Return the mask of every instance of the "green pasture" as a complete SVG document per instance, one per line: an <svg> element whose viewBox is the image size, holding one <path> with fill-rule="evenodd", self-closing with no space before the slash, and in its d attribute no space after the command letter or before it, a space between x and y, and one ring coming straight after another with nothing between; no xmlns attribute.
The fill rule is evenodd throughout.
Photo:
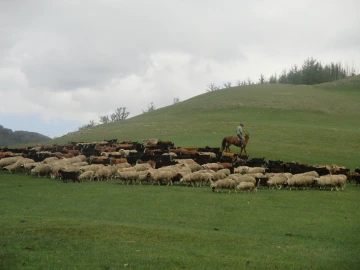
<svg viewBox="0 0 360 270"><path fill-rule="evenodd" d="M360 239L359 231L360 215L358 208L360 187L349 183L344 191L314 190L277 190L259 189L256 194L240 193L213 193L209 186L199 187L143 185L121 185L118 181L98 182L66 183L51 179L0 172L0 269L120 269L124 268L133 269L357 269L359 265Z"/></svg>
<svg viewBox="0 0 360 270"><path fill-rule="evenodd" d="M313 86L297 85L271 84L234 87L203 94L170 106L158 109L149 113L130 118L125 121L101 125L69 135L57 138L47 143L66 143L70 141L92 142L115 138L120 141L127 140L142 142L142 139L149 139L153 138L174 142L176 147L220 147L223 138L230 135L236 136L235 131L240 122L245 123L244 132L251 134L247 150L250 157L264 157L268 160L282 160L286 162L294 161L314 165L336 164L345 166L352 171L360 165L360 75L342 80ZM232 151L239 153L239 148L233 146Z"/></svg>

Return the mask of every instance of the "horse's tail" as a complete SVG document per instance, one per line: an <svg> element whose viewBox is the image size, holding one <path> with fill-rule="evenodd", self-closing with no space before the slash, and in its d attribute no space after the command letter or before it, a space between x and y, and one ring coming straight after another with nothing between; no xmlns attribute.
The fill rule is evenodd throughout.
<svg viewBox="0 0 360 270"><path fill-rule="evenodd" d="M222 141L222 150L224 150L226 145L226 139L225 137Z"/></svg>

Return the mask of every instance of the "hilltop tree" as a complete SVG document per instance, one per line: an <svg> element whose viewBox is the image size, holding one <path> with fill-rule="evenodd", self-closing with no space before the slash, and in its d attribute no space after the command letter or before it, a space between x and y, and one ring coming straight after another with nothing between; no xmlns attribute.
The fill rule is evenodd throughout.
<svg viewBox="0 0 360 270"><path fill-rule="evenodd" d="M90 120L89 123L82 126L78 128L79 131L82 130L90 128L95 126L96 124L94 120Z"/></svg>
<svg viewBox="0 0 360 270"><path fill-rule="evenodd" d="M224 84L224 88L230 88L232 85L233 84L229 81L225 83Z"/></svg>
<svg viewBox="0 0 360 270"><path fill-rule="evenodd" d="M271 75L269 79L269 83L272 84L278 83L277 76L275 72L275 75Z"/></svg>
<svg viewBox="0 0 360 270"><path fill-rule="evenodd" d="M119 107L121 108L117 108L114 113L110 115L112 122L120 121L125 120L126 120L127 116L128 118L129 112L126 112L126 107Z"/></svg>
<svg viewBox="0 0 360 270"><path fill-rule="evenodd" d="M106 116L102 116L98 117L100 118L100 123L105 124L110 122L110 119L108 115L104 115Z"/></svg>
<svg viewBox="0 0 360 270"><path fill-rule="evenodd" d="M217 86L213 83L212 83L208 85L206 91L207 92L211 92L215 91L220 90L220 86Z"/></svg>
<svg viewBox="0 0 360 270"><path fill-rule="evenodd" d="M173 104L175 104L180 103L180 99L176 97L173 99Z"/></svg>
<svg viewBox="0 0 360 270"><path fill-rule="evenodd" d="M156 108L153 102L151 102L148 106L147 110L143 111L145 110L141 110L144 112L142 113L147 113L155 110Z"/></svg>
<svg viewBox="0 0 360 270"><path fill-rule="evenodd" d="M259 84L265 84L266 82L265 76L262 74L261 73L259 80Z"/></svg>

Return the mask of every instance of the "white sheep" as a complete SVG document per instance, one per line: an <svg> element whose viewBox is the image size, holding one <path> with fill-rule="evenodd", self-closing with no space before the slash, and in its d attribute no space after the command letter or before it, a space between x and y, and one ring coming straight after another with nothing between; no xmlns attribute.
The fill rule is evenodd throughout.
<svg viewBox="0 0 360 270"><path fill-rule="evenodd" d="M264 174L266 169L265 167L249 167L246 173L249 174L261 173Z"/></svg>
<svg viewBox="0 0 360 270"><path fill-rule="evenodd" d="M94 173L100 169L105 167L105 165L101 164L92 164L90 165L82 166L80 169L81 172L90 171L94 171Z"/></svg>
<svg viewBox="0 0 360 270"><path fill-rule="evenodd" d="M288 186L290 191L291 189L291 188L295 186L298 187L303 187L303 189L306 189L313 184L315 178L314 176L310 176L299 174L294 174L293 176L285 181L284 186Z"/></svg>
<svg viewBox="0 0 360 270"><path fill-rule="evenodd" d="M49 164L55 161L56 161L60 160L55 156L51 157L49 157L44 159L42 162L42 163L47 164Z"/></svg>
<svg viewBox="0 0 360 270"><path fill-rule="evenodd" d="M139 176L142 171L139 171L139 172L135 170L136 171L121 171L117 170L119 171L115 174L115 178L117 178L121 180L125 183L128 184L132 182L133 182L134 185L138 179L139 181Z"/></svg>
<svg viewBox="0 0 360 270"><path fill-rule="evenodd" d="M250 182L254 184L255 185L256 185L256 181L255 177L254 177L251 175L243 174L245 175L239 174L232 174L228 176L228 178L234 180L237 185L241 183L242 182Z"/></svg>
<svg viewBox="0 0 360 270"><path fill-rule="evenodd" d="M25 175L26 175L31 173L31 169L32 169L38 165L38 164L42 164L39 162L36 162L32 163L27 163L22 165L22 169L25 173Z"/></svg>
<svg viewBox="0 0 360 270"><path fill-rule="evenodd" d="M22 169L24 164L28 163L32 163L36 162L32 159L26 158L19 158L16 162L3 168L4 169L8 170L11 174L12 173L16 172Z"/></svg>
<svg viewBox="0 0 360 270"><path fill-rule="evenodd" d="M219 171L212 173L213 177L215 181L218 180L227 178L227 174L223 172Z"/></svg>
<svg viewBox="0 0 360 270"><path fill-rule="evenodd" d="M104 167L97 170L94 175L93 179L99 181L107 180L105 181L107 181L112 178L112 174L113 174L111 169L106 166L104 166Z"/></svg>
<svg viewBox="0 0 360 270"><path fill-rule="evenodd" d="M172 180L175 175L173 172L164 170L163 171L155 170L153 171L149 171L147 174L147 178L152 184L154 183L158 183L159 186L162 182L167 183L167 185L172 185Z"/></svg>
<svg viewBox="0 0 360 270"><path fill-rule="evenodd" d="M289 174L279 173L281 174L275 174L269 178L268 183L267 181L268 188L273 187L271 188L277 187L275 188L281 189L282 185L290 178L292 177L292 173L290 177Z"/></svg>
<svg viewBox="0 0 360 270"><path fill-rule="evenodd" d="M95 173L93 172L95 171L87 171L82 173L81 173L78 178L80 182L81 181L87 180L92 181Z"/></svg>
<svg viewBox="0 0 360 270"><path fill-rule="evenodd" d="M257 192L257 186L250 182L242 182L238 185L237 185L236 189L237 189L244 192L247 191L247 192L251 192L253 191L254 193Z"/></svg>
<svg viewBox="0 0 360 270"><path fill-rule="evenodd" d="M134 168L137 170L135 171L146 171L153 168L152 167L149 163L140 163L135 165L134 164Z"/></svg>
<svg viewBox="0 0 360 270"><path fill-rule="evenodd" d="M227 169L223 168L225 169L220 169L216 172L218 173L221 174L219 173L223 173L227 176L226 177L230 175L231 171L230 173L230 169L225 168Z"/></svg>
<svg viewBox="0 0 360 270"><path fill-rule="evenodd" d="M119 163L115 165L118 169L123 168L128 168L132 167L130 163L126 162L124 163Z"/></svg>
<svg viewBox="0 0 360 270"><path fill-rule="evenodd" d="M300 174L302 175L310 176L319 177L319 174L315 171L310 171L306 172Z"/></svg>
<svg viewBox="0 0 360 270"><path fill-rule="evenodd" d="M223 188L228 189L230 194L233 189L237 194L236 185L236 184L234 180L227 178L226 179L222 179L218 180L210 185L210 188L211 186L213 192L216 190L218 193L220 189L221 189L223 193Z"/></svg>
<svg viewBox="0 0 360 270"><path fill-rule="evenodd" d="M235 168L234 169L234 173L237 173L244 174L248 172L249 168L248 166L239 166Z"/></svg>
<svg viewBox="0 0 360 270"><path fill-rule="evenodd" d="M201 165L201 168L204 169L210 169L216 171L224 168L223 165L221 165L217 163L208 163Z"/></svg>
<svg viewBox="0 0 360 270"><path fill-rule="evenodd" d="M193 172L188 174L187 174L180 179L180 183L184 183L187 187L190 183L194 188L196 184L197 182L199 186L200 184L201 186L201 182L207 177L209 177L205 175L204 177L203 173Z"/></svg>
<svg viewBox="0 0 360 270"><path fill-rule="evenodd" d="M38 164L37 166L32 169L31 170L31 175L36 175L39 176L37 177L44 176L44 178L51 174L53 168L52 167L50 164Z"/></svg>
<svg viewBox="0 0 360 270"><path fill-rule="evenodd" d="M16 163L18 159L22 158L24 157L15 156L17 157L10 157L2 158L0 161L0 168L2 168L10 165Z"/></svg>
<svg viewBox="0 0 360 270"><path fill-rule="evenodd" d="M347 178L346 175L341 174L337 175L329 175L331 174L322 176L319 177L314 179L315 181L315 185L318 186L321 190L322 186L324 188L327 186L329 186L331 191L335 188L338 192L338 188L342 189L343 191L346 186L346 182Z"/></svg>

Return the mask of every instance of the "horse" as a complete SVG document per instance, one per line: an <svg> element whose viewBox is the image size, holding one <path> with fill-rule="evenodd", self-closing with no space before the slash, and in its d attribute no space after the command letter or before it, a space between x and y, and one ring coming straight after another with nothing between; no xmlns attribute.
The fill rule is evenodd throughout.
<svg viewBox="0 0 360 270"><path fill-rule="evenodd" d="M232 144L238 147L239 147L239 143L240 139L238 137L232 136L226 136L222 141L222 150L224 150L228 152L230 152L230 147ZM247 156L246 147L246 146L248 142L249 138L249 134L246 134L245 137L244 142L241 147L241 150L239 155L241 155L243 151L244 151Z"/></svg>

